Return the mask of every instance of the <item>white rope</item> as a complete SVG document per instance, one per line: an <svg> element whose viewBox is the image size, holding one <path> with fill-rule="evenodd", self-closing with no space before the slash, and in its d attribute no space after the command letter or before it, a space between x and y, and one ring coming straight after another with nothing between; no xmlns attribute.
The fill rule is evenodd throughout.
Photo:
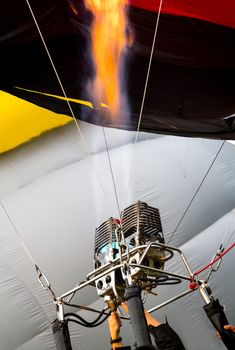
<svg viewBox="0 0 235 350"><path fill-rule="evenodd" d="M110 204L110 202L107 195L103 185L98 174L91 157L91 153L90 152L86 141L83 135L78 123L71 105L69 101L66 93L61 80L58 73L52 58L46 43L43 36L36 18L29 2L29 0L25 0L27 4L35 24L37 28L38 32L43 44L48 57L53 69L65 99L72 117L75 123L79 136L81 137L82 143L84 147L88 157L90 161L91 166L95 173L98 181L102 189L102 191L108 203Z"/></svg>
<svg viewBox="0 0 235 350"><path fill-rule="evenodd" d="M146 95L148 84L151 67L154 51L159 24L159 20L160 18L163 0L161 0L159 5L158 12L155 29L152 45L148 67L146 78L143 95L140 111L137 129L135 138L134 145L133 157L131 163L131 167L128 179L128 182L126 192L124 198L124 204L123 208L125 208L127 202L127 198L130 184L133 171L137 145L138 137L141 123L144 106Z"/></svg>

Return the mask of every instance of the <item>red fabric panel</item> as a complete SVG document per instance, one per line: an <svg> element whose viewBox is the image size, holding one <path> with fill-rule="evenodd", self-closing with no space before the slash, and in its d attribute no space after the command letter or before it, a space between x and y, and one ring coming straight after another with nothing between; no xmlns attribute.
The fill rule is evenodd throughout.
<svg viewBox="0 0 235 350"><path fill-rule="evenodd" d="M195 18L219 24L230 27L235 28L235 0L163 0L162 11L163 13L180 16ZM129 0L130 4L134 6L139 7L151 11L158 11L160 2L160 0Z"/></svg>

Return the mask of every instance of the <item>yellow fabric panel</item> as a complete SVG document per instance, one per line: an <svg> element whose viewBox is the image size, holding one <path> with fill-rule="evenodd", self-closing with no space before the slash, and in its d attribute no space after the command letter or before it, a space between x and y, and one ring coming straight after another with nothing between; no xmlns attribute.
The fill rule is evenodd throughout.
<svg viewBox="0 0 235 350"><path fill-rule="evenodd" d="M12 149L33 138L38 136L44 132L66 124L72 120L71 117L64 115L55 113L40 107L7 93L0 91L0 153L2 153Z"/></svg>

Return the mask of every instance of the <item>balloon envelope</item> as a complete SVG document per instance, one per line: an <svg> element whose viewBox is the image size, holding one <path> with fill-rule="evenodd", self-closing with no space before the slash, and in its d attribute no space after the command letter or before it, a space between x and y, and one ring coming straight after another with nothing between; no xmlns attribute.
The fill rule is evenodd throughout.
<svg viewBox="0 0 235 350"><path fill-rule="evenodd" d="M233 1L225 0L222 7L220 1L207 2L191 0L186 3L182 1L173 1L163 2L154 49L143 112L143 117L140 126L141 130L156 133L224 139L234 139L234 127L233 123L235 111L234 94L234 65L235 31L234 20L235 6ZM136 130L138 122L153 40L160 2L152 1L132 0L126 9L130 24L127 29L133 36L132 45L126 50L124 67L122 77L122 84L125 88L129 105L129 111L123 111L123 118L111 118L106 108L100 106L101 101L95 103L89 83L94 76L95 70L90 49L92 16L85 6L84 1L63 0L59 2L54 0L43 2L32 0L30 4L40 29L75 115L79 119L100 125L132 130ZM71 114L26 2L22 4L19 0L9 2L3 1L0 6L0 23L1 73L0 85L1 89L47 109L71 116Z"/></svg>
<svg viewBox="0 0 235 350"><path fill-rule="evenodd" d="M81 124L83 134L91 145L91 156L98 175L105 188L105 196L95 173L91 168L90 161L84 153L73 123L62 128L52 131L10 152L1 155L1 179L0 192L3 205L31 255L50 281L57 296L74 287L76 283L85 279L87 273L93 270L93 247L95 227L111 216L119 217L101 128L96 126ZM168 241L220 147L222 141L213 141L160 136L142 133L137 144L135 161L126 201L125 197L134 149L133 141L135 134L130 132L105 129L121 209L139 200L146 201L149 205L159 208L165 237ZM34 267L6 215L2 209L0 217L1 233L1 287L3 318L0 329L2 342L4 349L55 349L50 322L56 317L54 304L49 294L40 287ZM234 192L235 180L234 146L226 143L219 156L171 242L184 251L194 270L209 262L227 233L225 241L226 248L232 241L234 214ZM202 310L203 302L196 291L193 296L189 296L169 306L156 314L163 323L165 313L170 323L181 336L187 348L193 350L203 347L209 349L222 348ZM231 276L234 257L232 251L224 260L221 269L213 277L211 284L214 295L227 305L229 320L234 323L233 291L235 286ZM78 326L70 326L74 348L89 349L95 346L99 349L110 348L107 324L101 328L89 331ZM89 287L76 296L77 303L103 308L103 299L98 299L95 288ZM159 297L149 298L147 307L151 307L189 287L184 284L177 286L158 288ZM130 327L125 323L123 334L126 344L133 344ZM168 266L182 274L182 264ZM90 319L95 316L87 313L84 315ZM106 336L100 337L101 329ZM8 324L13 325L10 331ZM13 336L12 329L16 329Z"/></svg>

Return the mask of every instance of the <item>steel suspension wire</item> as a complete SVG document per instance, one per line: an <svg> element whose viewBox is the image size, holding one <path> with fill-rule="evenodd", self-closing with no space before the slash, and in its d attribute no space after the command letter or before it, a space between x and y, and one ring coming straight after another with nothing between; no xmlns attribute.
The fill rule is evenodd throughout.
<svg viewBox="0 0 235 350"><path fill-rule="evenodd" d="M81 137L82 143L84 147L88 157L90 161L91 166L95 173L98 181L102 189L102 191L108 203L110 202L107 195L103 185L95 167L91 157L91 153L90 152L86 141L83 135L78 123L71 105L69 101L63 85L59 75L52 58L49 50L46 43L43 35L41 31L38 23L31 6L29 0L25 0L28 6L30 12L34 21L35 25L37 29L42 42L48 57L54 72L60 87L63 94L69 110L74 121L79 135Z"/></svg>
<svg viewBox="0 0 235 350"><path fill-rule="evenodd" d="M36 262L30 253L23 240L12 219L6 209L1 200L0 201L0 205L2 209L7 217L14 230L19 241L26 253L28 257L31 262L35 267L36 271L38 275L38 279L40 284L42 285L43 289L47 289L55 300L55 295L51 288L50 284L46 277L41 271ZM42 278L45 281L43 282L42 283ZM48 285L42 284L46 282L46 283Z"/></svg>
<svg viewBox="0 0 235 350"><path fill-rule="evenodd" d="M4 212L13 228L19 241L27 255L32 264L35 266L37 272L37 270L39 270L41 274L41 272L38 267L34 259L30 253L24 242L22 238L13 221L7 211L1 200L0 201L0 206ZM43 308L42 309L44 314L50 324L51 324L51 319L50 321L49 317ZM49 290L50 293L53 294L53 291ZM38 301L39 305L41 304ZM35 295L36 301L37 299ZM45 276L44 274L43 276Z"/></svg>
<svg viewBox="0 0 235 350"><path fill-rule="evenodd" d="M231 230L233 231L229 234L229 229L233 220L233 217L234 213L232 213L229 225L228 224L227 233L226 231L223 237L217 252L214 256L214 260L216 256L221 258L221 262L222 261L222 257L225 253L226 252L230 250L231 248L229 248L225 250L224 243L225 245L225 242L229 243L235 233L235 230ZM212 266L210 266L211 270L208 275L207 279L209 279L210 276L213 271ZM233 243L232 247L232 249L235 245L235 243Z"/></svg>
<svg viewBox="0 0 235 350"><path fill-rule="evenodd" d="M153 39L150 55L145 84L143 94L142 100L139 117L138 122L135 139L134 142L134 148L133 157L131 163L131 167L128 179L128 182L126 192L124 198L124 208L126 205L128 192L131 180L134 164L136 154L136 150L139 132L142 118L145 101L146 95L149 79L152 62L157 35L159 26L159 22L162 8L163 0L160 0L159 9L158 7L158 12L155 29Z"/></svg>
<svg viewBox="0 0 235 350"><path fill-rule="evenodd" d="M224 140L221 145L214 158L212 162L206 172L198 187L189 203L186 208L181 218L176 227L171 235L169 241L166 243L169 244L172 239L177 231L179 227L187 213L193 202L203 184L210 171L219 155L226 141Z"/></svg>
<svg viewBox="0 0 235 350"><path fill-rule="evenodd" d="M111 174L112 180L115 196L117 207L119 215L120 217L121 215L121 214L119 202L117 191L116 182L115 184L115 179L112 166L110 154L108 146L108 144L106 136L104 127L102 127L103 134L104 138L105 144L108 160L110 170Z"/></svg>
<svg viewBox="0 0 235 350"><path fill-rule="evenodd" d="M225 241L228 241L229 242L234 234L235 232L235 230L233 230L229 235L229 230L231 226L232 222L234 218L234 212L231 213L231 219L230 217L229 223L227 229L227 233L226 231L222 239L221 244L220 246L222 247L223 246Z"/></svg>
<svg viewBox="0 0 235 350"><path fill-rule="evenodd" d="M235 233L235 230L233 230L229 236L228 233L225 235L221 243L221 246L224 246L224 242L230 242L230 241Z"/></svg>
<svg viewBox="0 0 235 350"><path fill-rule="evenodd" d="M0 205L8 219L12 226L17 236L17 237L24 249L31 262L36 266L36 265L35 261L27 248L23 240L22 239L22 238L13 221L7 211L2 202L3 201L0 201Z"/></svg>

